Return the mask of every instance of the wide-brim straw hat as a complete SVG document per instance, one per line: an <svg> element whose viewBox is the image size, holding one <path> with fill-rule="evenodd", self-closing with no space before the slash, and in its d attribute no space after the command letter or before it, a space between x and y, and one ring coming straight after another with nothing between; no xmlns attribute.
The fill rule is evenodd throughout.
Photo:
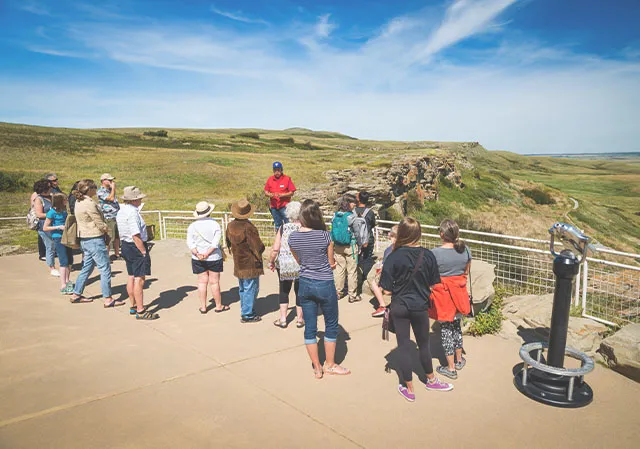
<svg viewBox="0 0 640 449"><path fill-rule="evenodd" d="M205 201L200 201L202 202L197 203L194 211L193 214L194 217L199 218L207 216L211 214L215 207L216 206Z"/></svg>
<svg viewBox="0 0 640 449"><path fill-rule="evenodd" d="M135 186L128 186L124 188L122 197L120 198L124 201L132 201L144 198L148 195L144 194L143 194L139 188Z"/></svg>
<svg viewBox="0 0 640 449"><path fill-rule="evenodd" d="M254 206L247 201L249 200L243 199L238 201L237 201L232 204L231 212L233 217L237 219L248 219L254 212Z"/></svg>

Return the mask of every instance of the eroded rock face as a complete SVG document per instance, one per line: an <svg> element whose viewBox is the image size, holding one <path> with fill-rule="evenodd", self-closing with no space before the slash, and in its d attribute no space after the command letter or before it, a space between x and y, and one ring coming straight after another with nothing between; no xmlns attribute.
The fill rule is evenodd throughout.
<svg viewBox="0 0 640 449"><path fill-rule="evenodd" d="M553 299L553 294L545 295L523 295L506 298L503 312L506 320L511 323L506 326L504 325L500 334L503 338L529 341L547 341L549 336ZM575 317L570 317L568 326L567 345L585 353L590 356L594 356L602 341L604 335L608 329L606 325L587 318Z"/></svg>
<svg viewBox="0 0 640 449"><path fill-rule="evenodd" d="M599 349L599 353L603 356L609 367L634 380L640 383L640 324L635 323L625 326L617 332L603 340Z"/></svg>
<svg viewBox="0 0 640 449"><path fill-rule="evenodd" d="M324 173L328 180L327 185L300 192L300 197L314 199L320 203L324 212L331 213L335 210L336 201L343 195L347 193L355 194L359 191L366 191L370 194L372 207L378 213L388 208L394 209L399 214L403 216L406 212L406 203L409 192L414 191L419 199L423 201L438 200L438 186L442 178L460 188L464 187L460 173L456 168L456 161L450 156L425 156L416 158L406 158L395 160L389 169L359 169L331 170Z"/></svg>

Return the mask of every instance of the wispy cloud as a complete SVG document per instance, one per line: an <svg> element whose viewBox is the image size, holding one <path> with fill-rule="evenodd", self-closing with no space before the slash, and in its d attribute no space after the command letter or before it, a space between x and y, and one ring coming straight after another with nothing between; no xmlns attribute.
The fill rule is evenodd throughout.
<svg viewBox="0 0 640 449"><path fill-rule="evenodd" d="M269 25L269 22L259 18L251 18L243 14L242 11L227 11L217 8L214 4L209 8L213 13L232 20L245 23L254 24L258 24Z"/></svg>
<svg viewBox="0 0 640 449"><path fill-rule="evenodd" d="M43 4L31 1L24 1L20 4L19 8L24 11L37 15L46 16L50 16L52 15L49 9Z"/></svg>
<svg viewBox="0 0 640 449"><path fill-rule="evenodd" d="M416 61L426 61L433 55L467 38L483 31L492 24L493 20L509 6L513 4L518 0L454 0L447 10L443 21L439 28L433 32L415 56Z"/></svg>

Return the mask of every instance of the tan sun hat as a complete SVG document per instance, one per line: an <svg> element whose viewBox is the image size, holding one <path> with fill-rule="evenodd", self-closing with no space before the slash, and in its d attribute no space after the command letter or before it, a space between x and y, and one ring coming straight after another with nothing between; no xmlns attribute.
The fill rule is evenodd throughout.
<svg viewBox="0 0 640 449"><path fill-rule="evenodd" d="M106 180L114 180L115 178L115 177L108 173L105 173L101 175L100 179L101 181Z"/></svg>
<svg viewBox="0 0 640 449"><path fill-rule="evenodd" d="M202 202L197 203L194 211L193 214L194 217L199 218L207 216L214 210L215 207L216 206L205 201L200 201Z"/></svg>
<svg viewBox="0 0 640 449"><path fill-rule="evenodd" d="M144 198L148 195L142 193L138 187L134 186L128 186L124 188L123 192L124 192L121 198L124 201L132 201Z"/></svg>
<svg viewBox="0 0 640 449"><path fill-rule="evenodd" d="M231 212L233 217L239 219L246 219L250 217L254 212L254 206L250 204L248 200L244 199L240 199L242 200L237 201L232 204Z"/></svg>

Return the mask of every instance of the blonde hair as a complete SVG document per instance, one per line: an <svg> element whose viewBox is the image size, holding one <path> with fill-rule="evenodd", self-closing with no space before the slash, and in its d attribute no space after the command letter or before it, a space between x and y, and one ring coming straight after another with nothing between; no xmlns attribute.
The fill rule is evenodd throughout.
<svg viewBox="0 0 640 449"><path fill-rule="evenodd" d="M459 227L457 223L453 220L449 219L444 219L440 224L439 230L441 235L442 240L447 243L453 243L456 251L461 254L465 251L466 246L464 241L459 239Z"/></svg>
<svg viewBox="0 0 640 449"><path fill-rule="evenodd" d="M293 202L288 203L285 209L285 214L288 219L292 222L300 219L300 212L302 204L300 202L296 201L291 201Z"/></svg>
<svg viewBox="0 0 640 449"><path fill-rule="evenodd" d="M421 225L417 220L411 217L405 217L398 224L396 241L394 245L394 250L395 250L403 246L408 246L419 242L421 237Z"/></svg>

